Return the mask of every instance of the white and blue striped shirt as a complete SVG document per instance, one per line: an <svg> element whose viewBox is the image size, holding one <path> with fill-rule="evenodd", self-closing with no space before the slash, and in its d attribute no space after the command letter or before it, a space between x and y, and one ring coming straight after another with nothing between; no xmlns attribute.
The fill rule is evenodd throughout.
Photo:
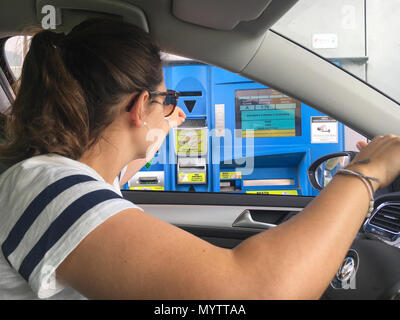
<svg viewBox="0 0 400 320"><path fill-rule="evenodd" d="M138 207L123 198L119 189L118 181L112 185L108 183L94 170L85 164L54 154L33 157L23 161L10 168L0 176L0 299L34 299L41 298L72 299L83 298L77 292L61 283L57 278L54 271L68 255L87 235L108 218L125 209Z"/></svg>

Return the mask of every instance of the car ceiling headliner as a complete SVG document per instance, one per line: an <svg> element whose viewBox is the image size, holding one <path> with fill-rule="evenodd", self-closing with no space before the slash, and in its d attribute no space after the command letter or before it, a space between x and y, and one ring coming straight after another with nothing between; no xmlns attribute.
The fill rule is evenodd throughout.
<svg viewBox="0 0 400 320"><path fill-rule="evenodd" d="M253 21L242 21L232 30L219 30L184 21L175 17L172 9L174 0L78 0L69 0L67 5L65 0L46 0L45 4L53 4L62 8L68 5L72 8L84 8L86 2L89 6L95 1L98 13L90 12L86 10L62 10L62 25L58 26L56 31L68 31L76 24L90 16L105 16L103 12L110 12L110 3L119 3L132 6L136 6L142 10L147 19L148 29L159 44L163 51L191 58L222 67L235 72L240 72L248 63L257 51L268 28L272 25L288 10L295 4L298 0L273 0ZM17 0L2 0L0 14L0 37L19 34L29 26L38 25L41 17L35 6L45 2L40 0L35 1ZM244 6L256 5L264 1L267 5L270 0L230 0L231 4L235 1L236 5L218 12L222 20L225 16L239 14L231 10L234 7L237 12ZM205 11L195 14L197 21L205 20Z"/></svg>

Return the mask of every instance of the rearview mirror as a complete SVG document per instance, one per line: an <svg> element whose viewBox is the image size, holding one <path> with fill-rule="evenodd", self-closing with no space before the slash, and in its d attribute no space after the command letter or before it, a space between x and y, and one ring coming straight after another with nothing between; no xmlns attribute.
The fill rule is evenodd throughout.
<svg viewBox="0 0 400 320"><path fill-rule="evenodd" d="M311 184L316 190L322 190L331 180L337 171L347 166L354 158L357 153L352 151L345 151L326 155L318 159L312 163L308 169L308 177Z"/></svg>

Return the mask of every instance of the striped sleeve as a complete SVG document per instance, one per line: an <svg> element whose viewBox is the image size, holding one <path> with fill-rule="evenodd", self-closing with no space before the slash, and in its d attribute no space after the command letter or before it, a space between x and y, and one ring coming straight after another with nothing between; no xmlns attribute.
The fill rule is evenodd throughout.
<svg viewBox="0 0 400 320"><path fill-rule="evenodd" d="M49 185L45 188L32 199L19 218L11 229L1 247L4 256L12 267L27 281L35 294L40 298L48 298L66 288L57 278L55 274L56 269L76 246L92 231L107 219L117 213L130 208L139 208L130 202L124 199L115 191L111 185L87 175L71 175L58 180Z"/></svg>

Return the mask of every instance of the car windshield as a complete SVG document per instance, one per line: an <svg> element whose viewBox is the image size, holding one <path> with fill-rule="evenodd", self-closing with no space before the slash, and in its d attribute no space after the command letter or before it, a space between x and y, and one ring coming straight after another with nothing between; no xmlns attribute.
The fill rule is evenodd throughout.
<svg viewBox="0 0 400 320"><path fill-rule="evenodd" d="M398 32L400 28L400 0L381 1L377 0L337 0L333 1L327 0L301 0L271 28L275 31L336 64L374 87L396 101L400 101L400 87L396 78L400 73L400 38Z"/></svg>

